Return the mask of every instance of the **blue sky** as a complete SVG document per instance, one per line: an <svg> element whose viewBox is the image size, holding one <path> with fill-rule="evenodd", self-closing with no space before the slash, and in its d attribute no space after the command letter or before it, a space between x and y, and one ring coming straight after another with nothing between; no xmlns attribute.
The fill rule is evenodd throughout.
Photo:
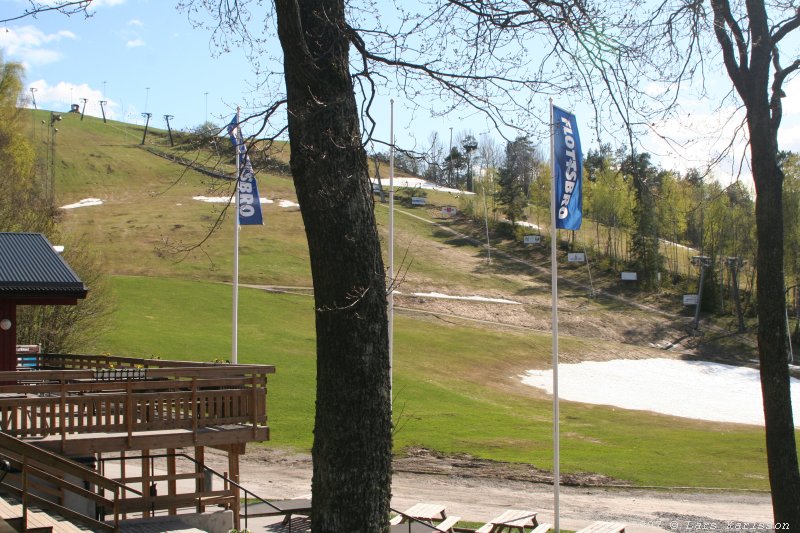
<svg viewBox="0 0 800 533"><path fill-rule="evenodd" d="M173 0L94 0L89 18L48 13L9 23L0 34L0 46L4 60L23 62L26 72L26 87L36 87L34 95L38 109L64 110L86 98L86 115L101 116L100 101L107 100L106 113L111 119L143 124L142 112L152 112L151 125L166 128L165 115L174 115L169 124L178 129L191 129L208 120L218 125L227 123L241 104L244 113L258 111L257 102L266 102L267 98L254 96L255 75L244 52L238 49L222 54L210 43L210 31L193 27L186 15L177 11ZM454 116L452 125L447 119L430 119L418 113L411 116L398 100L395 106L396 137L407 146L424 144L434 129L447 144L450 125L454 126L454 141L460 132L470 130L476 137L490 129L481 117ZM387 141L389 136L389 99L396 96L383 94L375 105L375 117L379 122L375 133ZM29 5L27 0L3 0L0 4L0 19L21 13ZM31 108L30 93L26 93L28 101L22 104Z"/></svg>
<svg viewBox="0 0 800 533"><path fill-rule="evenodd" d="M178 128L193 128L208 120L220 124L230 119L243 94L249 91L247 80L252 75L244 57L235 53L212 57L208 32L193 28L185 15L177 12L172 2L161 0L95 0L91 17L76 15L70 17L49 13L11 23L0 36L0 43L5 59L22 62L26 69L26 86L37 88L35 96L39 109L68 110L71 103L81 104L80 98L87 98L86 114L100 116L99 100L107 100L108 117L129 122L142 122L142 112L153 112L152 122L160 127L165 127L164 114L174 115L171 124ZM0 14L5 15L23 10L27 2L4 0Z"/></svg>
<svg viewBox="0 0 800 533"><path fill-rule="evenodd" d="M165 128L164 114L173 115L172 127L189 130L208 120L218 125L227 123L238 105L243 105L243 113L255 111L268 99L253 92L255 77L244 51L237 48L221 55L211 44L209 30L193 28L186 15L177 11L174 0L93 0L90 18L49 13L8 23L0 32L0 46L4 59L22 62L26 69L26 87L36 87L35 98L40 109L67 110L71 103L81 104L81 98L87 98L86 113L100 117L99 100L106 100L109 118L143 124L142 112L152 112L151 125ZM666 146L653 135L644 144L663 167L680 170L699 165L720 150L731 137L712 133L718 124L727 122L729 131L737 121L729 118L738 112L731 107L716 111L708 101L684 101L684 105L692 113L658 126L660 131L678 138L703 138L693 148L677 149ZM426 149L430 133L436 130L445 146L453 126L454 143L465 131L474 134L480 142L485 133L502 143L483 118L475 114L456 113L447 118L432 119L420 110L413 112L400 96L383 92L375 104L375 117L379 122L375 135L385 140L389 137L389 98L395 98L395 131L399 146L406 148ZM780 148L800 151L800 84L793 81L787 86ZM597 144L588 125L590 113L578 105L577 111L584 153ZM30 4L26 0L1 0L0 19L19 14ZM715 171L726 182L741 160L740 152ZM720 83L724 91L730 86L724 75L715 80L707 80L707 84ZM547 114L544 100L532 113ZM698 133L704 128L713 130L711 134ZM612 137L602 141L618 145Z"/></svg>

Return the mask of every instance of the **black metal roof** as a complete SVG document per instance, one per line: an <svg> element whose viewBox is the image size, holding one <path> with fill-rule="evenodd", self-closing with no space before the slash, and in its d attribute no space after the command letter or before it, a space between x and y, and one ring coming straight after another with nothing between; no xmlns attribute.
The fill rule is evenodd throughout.
<svg viewBox="0 0 800 533"><path fill-rule="evenodd" d="M87 288L65 261L54 249L46 237L39 233L20 233L0 232L0 298L33 298L37 299L62 298L73 299L86 297Z"/></svg>

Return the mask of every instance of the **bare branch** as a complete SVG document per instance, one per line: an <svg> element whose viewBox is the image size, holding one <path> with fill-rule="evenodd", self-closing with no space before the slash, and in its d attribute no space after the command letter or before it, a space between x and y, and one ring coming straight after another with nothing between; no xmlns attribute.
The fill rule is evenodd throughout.
<svg viewBox="0 0 800 533"><path fill-rule="evenodd" d="M41 2L30 0L30 7L24 10L24 12L16 16L0 19L0 23L7 23L29 17L36 18L37 15L53 11L69 16L76 14L81 13L87 18L92 15L86 10L91 4L93 0L57 0L53 2Z"/></svg>

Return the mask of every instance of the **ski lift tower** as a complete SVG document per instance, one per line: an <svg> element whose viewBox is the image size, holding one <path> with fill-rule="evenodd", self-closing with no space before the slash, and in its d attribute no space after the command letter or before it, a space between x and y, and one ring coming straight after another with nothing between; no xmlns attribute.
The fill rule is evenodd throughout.
<svg viewBox="0 0 800 533"><path fill-rule="evenodd" d="M695 266L699 266L701 270L697 296L697 300L694 319L693 321L692 330L693 334L697 334L698 330L700 312L702 301L702 294L706 269L712 265L711 257L706 256L693 256L691 259L691 263Z"/></svg>

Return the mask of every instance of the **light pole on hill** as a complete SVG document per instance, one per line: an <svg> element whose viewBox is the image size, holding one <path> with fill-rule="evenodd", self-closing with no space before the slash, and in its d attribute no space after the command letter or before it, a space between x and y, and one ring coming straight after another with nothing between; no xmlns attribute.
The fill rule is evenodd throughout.
<svg viewBox="0 0 800 533"><path fill-rule="evenodd" d="M86 98L80 98L80 100L82 103L83 104L81 114L81 119L80 119L82 122L85 114L86 103L88 102L88 99Z"/></svg>
<svg viewBox="0 0 800 533"><path fill-rule="evenodd" d="M50 171L50 177L49 182L47 185L47 192L51 205L55 204L55 171L56 165L55 161L56 157L56 135L59 129L55 128L55 123L62 120L61 115L51 112L50 117L50 151L49 155Z"/></svg>

